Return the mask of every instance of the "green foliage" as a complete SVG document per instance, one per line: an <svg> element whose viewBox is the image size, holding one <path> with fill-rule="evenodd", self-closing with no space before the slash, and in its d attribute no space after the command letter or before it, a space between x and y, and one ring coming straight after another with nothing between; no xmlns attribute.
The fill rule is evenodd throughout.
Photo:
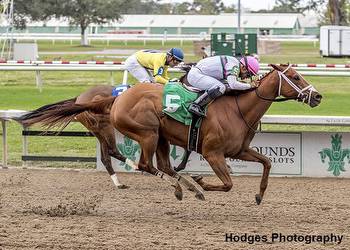
<svg viewBox="0 0 350 250"><path fill-rule="evenodd" d="M14 21L15 27L19 29L23 29L26 27L26 23L33 21L44 21L52 17L56 14L54 10L56 10L58 6L58 1L54 0L14 0Z"/></svg>
<svg viewBox="0 0 350 250"><path fill-rule="evenodd" d="M86 29L91 23L100 24L108 23L110 21L119 20L120 16L126 9L130 7L128 0L59 0L61 1L53 0L15 0L15 22L17 27L24 29L26 22L33 20L36 21L44 21L51 17L64 17L68 18L70 25L76 27L80 27L82 36L84 35ZM87 45L86 39L82 38L82 44Z"/></svg>
<svg viewBox="0 0 350 250"><path fill-rule="evenodd" d="M194 0L191 9L193 14L219 14L226 8L221 0L213 0L215 1L207 0Z"/></svg>
<svg viewBox="0 0 350 250"><path fill-rule="evenodd" d="M299 13L301 10L301 0L276 0L276 4L271 11L271 12L282 13Z"/></svg>
<svg viewBox="0 0 350 250"><path fill-rule="evenodd" d="M80 26L82 32L87 28L89 24L93 23L98 24L102 24L119 19L121 14L127 5L127 1L123 0L60 0L58 7L55 11L54 9L55 14L68 18L71 25L76 26Z"/></svg>

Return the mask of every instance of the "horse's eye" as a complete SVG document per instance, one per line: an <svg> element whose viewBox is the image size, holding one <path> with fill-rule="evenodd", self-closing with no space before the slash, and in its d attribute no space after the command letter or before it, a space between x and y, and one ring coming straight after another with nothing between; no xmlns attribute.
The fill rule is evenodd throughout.
<svg viewBox="0 0 350 250"><path fill-rule="evenodd" d="M301 78L297 75L296 74L293 78L294 80L299 81L300 79Z"/></svg>

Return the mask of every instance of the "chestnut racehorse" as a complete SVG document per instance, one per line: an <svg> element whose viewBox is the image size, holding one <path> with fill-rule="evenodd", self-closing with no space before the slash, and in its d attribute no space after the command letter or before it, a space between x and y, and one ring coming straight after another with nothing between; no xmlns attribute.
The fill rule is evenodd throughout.
<svg viewBox="0 0 350 250"><path fill-rule="evenodd" d="M320 93L289 65L284 66L270 65L274 68L261 79L259 87L251 91L245 92L239 95L228 95L220 97L208 107L207 117L203 120L200 131L198 153L202 154L223 184L213 184L205 182L201 176L197 176L193 179L206 191L229 191L232 187L232 182L225 158L230 158L258 162L263 165L263 170L259 193L255 196L257 204L261 203L267 186L271 163L267 157L257 152L249 147L254 136L258 123L274 101L279 101L291 99L306 103L312 107L319 105L322 98ZM111 107L110 114L111 122L116 129L130 138L138 142L141 148L141 156L138 165L126 158L126 163L132 166L136 169L143 170L167 180L175 187L175 194L177 198L182 197L180 184L195 192L197 198L204 199L203 194L195 187L190 185L171 168L169 156L170 147L169 143L186 148L189 127L163 114L162 105L163 85L139 84L129 89L116 99L111 97L95 102L71 106L63 106L58 110L48 112L47 118L44 122L49 125L72 120L75 115L85 111L100 113L106 108ZM158 170L153 165L152 159L156 152ZM275 99L280 96L286 97L281 99Z"/></svg>
<svg viewBox="0 0 350 250"><path fill-rule="evenodd" d="M128 186L120 183L112 166L111 157L113 157L123 162L127 159L120 153L116 146L116 140L113 126L110 122L110 116L108 108L99 114L93 113L88 111L77 115L75 119L87 128L98 140L100 144L101 160L110 176L113 182L117 188L122 189L128 188ZM67 106L77 104L81 104L96 101L107 97L111 97L114 87L109 85L100 85L91 88L79 95L78 97L43 106L26 114L19 118L14 118L19 122L25 126L28 127L41 122L46 117L45 115L48 110L53 110L62 106L63 105ZM185 155L183 160L178 167L180 169L184 169L187 162L189 153ZM69 124L63 124L63 128ZM186 67L183 69L189 71Z"/></svg>

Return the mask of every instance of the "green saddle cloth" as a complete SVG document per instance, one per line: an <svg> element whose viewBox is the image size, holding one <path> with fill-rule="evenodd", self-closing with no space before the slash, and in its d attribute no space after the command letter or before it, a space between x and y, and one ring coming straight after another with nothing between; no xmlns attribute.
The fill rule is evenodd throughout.
<svg viewBox="0 0 350 250"><path fill-rule="evenodd" d="M176 120L186 125L190 125L192 120L192 114L188 110L189 105L198 97L198 93L192 92L184 88L181 84L175 83L169 83L165 85L163 93L163 112L171 117Z"/></svg>

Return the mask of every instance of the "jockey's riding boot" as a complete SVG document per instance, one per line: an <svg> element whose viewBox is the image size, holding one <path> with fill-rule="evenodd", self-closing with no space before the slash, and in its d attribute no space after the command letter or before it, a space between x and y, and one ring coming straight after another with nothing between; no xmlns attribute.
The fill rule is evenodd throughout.
<svg viewBox="0 0 350 250"><path fill-rule="evenodd" d="M193 103L191 103L188 109L188 111L199 116L203 117L205 116L205 112L204 107L210 102L216 98L222 95L222 94L219 90L219 88L214 88L216 89L210 89L197 98Z"/></svg>

